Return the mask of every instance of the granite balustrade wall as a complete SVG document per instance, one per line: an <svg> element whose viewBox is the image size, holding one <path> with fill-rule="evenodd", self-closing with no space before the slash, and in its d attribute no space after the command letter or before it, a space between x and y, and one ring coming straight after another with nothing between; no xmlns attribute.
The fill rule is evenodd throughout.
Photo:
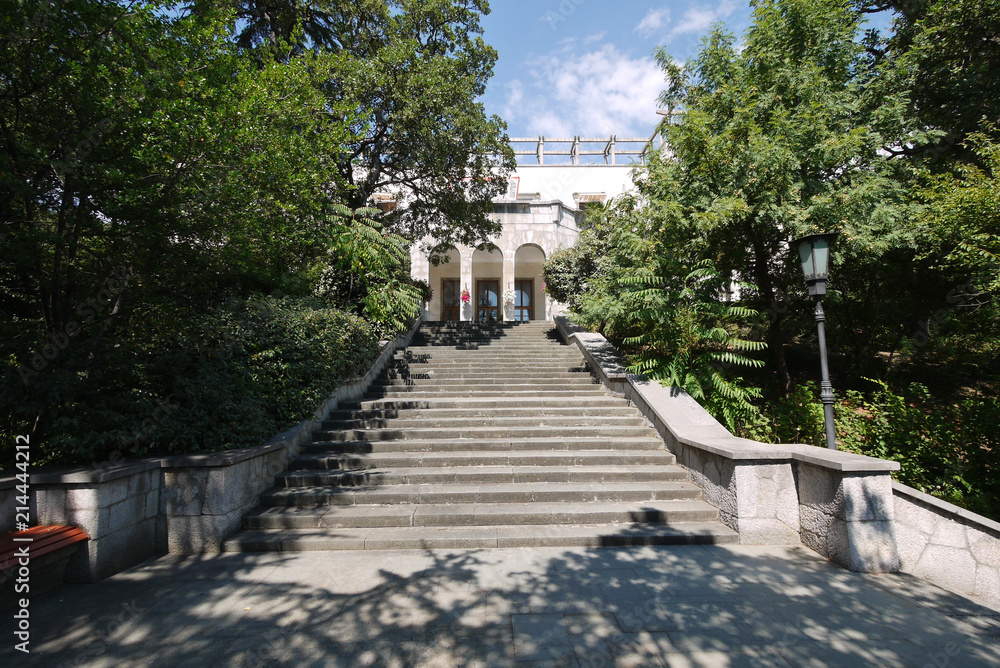
<svg viewBox="0 0 1000 668"><path fill-rule="evenodd" d="M955 590L1000 604L1000 524L892 481L891 472L899 469L899 463L801 444L768 444L735 437L683 390L665 387L628 372L615 348L602 335L586 332L562 316L554 318L562 340L578 346L595 376L613 392L632 401L663 437L666 445L703 491L706 500L719 508L721 521L739 533L741 544L803 544L855 572L908 572Z"/></svg>

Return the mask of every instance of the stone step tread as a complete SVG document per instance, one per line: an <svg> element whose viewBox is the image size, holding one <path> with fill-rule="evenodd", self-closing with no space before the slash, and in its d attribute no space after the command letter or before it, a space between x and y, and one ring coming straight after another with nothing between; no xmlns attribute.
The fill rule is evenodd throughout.
<svg viewBox="0 0 1000 668"><path fill-rule="evenodd" d="M318 469L303 469L291 470L276 477L277 486L291 487L298 486L388 484L502 483L541 482L588 482L609 481L620 482L682 480L688 480L686 471L676 466L652 465L591 465L575 466L546 465L542 466L469 466L366 468L340 470Z"/></svg>
<svg viewBox="0 0 1000 668"><path fill-rule="evenodd" d="M483 416L439 417L409 417L325 420L320 427L324 430L393 429L424 429L458 427L562 427L643 426L648 425L641 415L619 415L585 416L577 415L557 416L513 417L506 414L493 417Z"/></svg>
<svg viewBox="0 0 1000 668"><path fill-rule="evenodd" d="M509 408L431 408L334 410L324 424L339 422L345 420L425 420L429 421L459 419L463 420L476 419L496 420L507 419L605 419L623 416L629 419L643 419L637 409L625 405L603 407L582 405L562 408L543 406L518 409L515 417Z"/></svg>
<svg viewBox="0 0 1000 668"><path fill-rule="evenodd" d="M530 502L636 501L701 498L701 489L687 481L652 481L648 482L584 482L452 484L433 484L373 485L365 487L341 487L311 486L270 489L261 496L262 505L325 505L444 503L464 504L482 502Z"/></svg>
<svg viewBox="0 0 1000 668"><path fill-rule="evenodd" d="M568 437L591 437L604 436L609 438L655 436L656 432L652 427L645 425L569 426L547 425L537 426L467 426L445 427L349 429L337 430L317 430L313 436L314 441L373 441L396 440L451 439L510 438L543 437L547 438Z"/></svg>
<svg viewBox="0 0 1000 668"><path fill-rule="evenodd" d="M526 350L512 351L469 350L437 348L407 348L405 353L396 355L391 359L398 362L449 364L482 364L488 362L498 362L512 365L529 363L534 359L539 359L548 365L571 363L583 364L583 355L576 349L566 349L551 351Z"/></svg>
<svg viewBox="0 0 1000 668"><path fill-rule="evenodd" d="M566 375L562 377L556 377L546 374L525 375L521 377L514 377L499 374L475 378L443 377L429 377L381 378L372 383L373 386L380 387L385 386L390 387L415 385L426 386L447 386L464 387L468 386L483 387L504 387L512 385L555 385L559 386L580 385L593 385L598 382L588 374Z"/></svg>
<svg viewBox="0 0 1000 668"><path fill-rule="evenodd" d="M228 540L222 548L226 551L294 551L317 550L498 548L508 547L601 547L668 544L718 544L738 542L738 535L718 522L679 522L675 524L654 525L639 523L576 525L524 525L485 527L421 527L309 529L274 531L245 531Z"/></svg>
<svg viewBox="0 0 1000 668"><path fill-rule="evenodd" d="M543 450L539 451L524 450L520 451L498 451L408 452L335 455L325 454L303 454L291 463L291 467L328 468L328 464L343 463L360 466L369 464L373 467L384 466L424 467L459 466L520 466L527 465L542 466L546 465L565 466L605 465L614 462L624 466L645 465L645 461L659 466L672 465L676 462L673 454L665 450L606 450L560 451Z"/></svg>
<svg viewBox="0 0 1000 668"><path fill-rule="evenodd" d="M477 396L485 398L501 397L516 398L530 398L534 397L551 399L562 398L589 398L601 396L608 396L604 388L596 385L584 388L542 389L530 389L526 388L522 390L498 389L487 392L476 392ZM416 387L400 387L396 388L369 390L365 396L367 400L371 400L383 398L404 397L415 400L439 398L451 398L468 397L470 392L468 388L462 391L451 388L440 388L436 391L432 388Z"/></svg>
<svg viewBox="0 0 1000 668"><path fill-rule="evenodd" d="M685 500L667 501L558 503L535 502L531 503L480 503L460 505L444 504L365 505L309 507L281 507L259 508L246 516L244 526L249 529L264 529L346 527L474 526L561 524L590 524L620 522L663 524L681 521L718 521L718 510L703 500Z"/></svg>
<svg viewBox="0 0 1000 668"><path fill-rule="evenodd" d="M486 383L474 384L455 382L436 382L432 380L427 380L414 384L401 383L381 384L372 384L370 391L397 390L443 391L468 392L471 387L475 387L480 392L493 394L499 391L530 391L534 389L560 390L571 392L585 392L605 389L589 376L587 378L573 379L562 379L548 380L543 378L533 379L513 379L519 382L510 382L502 378Z"/></svg>
<svg viewBox="0 0 1000 668"><path fill-rule="evenodd" d="M487 408L491 409L528 408L578 408L631 407L626 399L606 393L592 396L570 396L557 399L550 397L489 397L485 398L464 396L460 397L433 397L422 400L427 405L413 406L417 408ZM372 403L371 399L341 404L340 408L346 410L355 410L367 403ZM414 400L409 401L396 403L411 404Z"/></svg>
<svg viewBox="0 0 1000 668"><path fill-rule="evenodd" d="M514 439L508 438L484 439L406 439L375 441L313 441L303 445L303 451L314 452L321 451L335 453L423 451L451 452L474 449L483 451L532 450L540 449L566 451L606 449L610 445L607 437L567 437L558 438L538 438L530 437ZM615 440L615 444L624 450L664 450L664 442L660 438L623 437Z"/></svg>
<svg viewBox="0 0 1000 668"><path fill-rule="evenodd" d="M587 378L571 379L549 379L541 377L534 379L514 379L521 382L508 382L501 378L479 383L467 382L450 382L457 379L448 379L443 382L439 380L423 379L408 381L400 379L389 382L373 383L369 388L369 392L394 391L450 392L465 393L472 391L487 395L499 392L542 390L557 390L573 393L591 390L605 390L602 386L588 376Z"/></svg>

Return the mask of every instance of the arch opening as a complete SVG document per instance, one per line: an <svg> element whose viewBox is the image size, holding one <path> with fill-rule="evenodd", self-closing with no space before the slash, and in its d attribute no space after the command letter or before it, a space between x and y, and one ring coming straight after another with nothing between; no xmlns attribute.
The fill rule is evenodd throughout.
<svg viewBox="0 0 1000 668"><path fill-rule="evenodd" d="M515 253L514 260L514 278L511 288L513 292L513 301L511 311L511 318L516 321L522 322L547 319L542 277L542 264L546 258L544 250L536 244L528 243L519 247Z"/></svg>

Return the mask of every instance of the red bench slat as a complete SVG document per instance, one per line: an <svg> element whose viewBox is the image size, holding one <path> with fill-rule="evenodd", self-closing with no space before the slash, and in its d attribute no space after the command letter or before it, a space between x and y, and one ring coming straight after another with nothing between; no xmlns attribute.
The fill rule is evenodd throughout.
<svg viewBox="0 0 1000 668"><path fill-rule="evenodd" d="M42 556L66 546L89 539L88 535L80 527L56 525L44 525L29 528L23 531L0 534L0 570L4 570L16 565L19 558L16 553L21 548L28 546L30 558ZM15 541L15 538L28 538L32 538L32 542L22 541Z"/></svg>

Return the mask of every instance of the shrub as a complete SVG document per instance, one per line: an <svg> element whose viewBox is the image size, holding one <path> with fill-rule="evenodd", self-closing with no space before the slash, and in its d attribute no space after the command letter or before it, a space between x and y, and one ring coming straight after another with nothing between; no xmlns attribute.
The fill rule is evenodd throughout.
<svg viewBox="0 0 1000 668"><path fill-rule="evenodd" d="M26 418L37 414L42 427L36 438L35 463L86 464L126 456L216 451L256 445L307 417L341 382L365 372L378 354L378 341L370 326L357 316L325 307L320 299L257 296L246 299L234 299L198 315L160 308L133 315L129 332L121 332L114 343L98 350L89 366L82 357L57 360L64 365L25 387L8 367L4 380L10 390L0 407L9 421L19 422L22 429L31 427Z"/></svg>
<svg viewBox="0 0 1000 668"><path fill-rule="evenodd" d="M1000 423L1000 399L977 394L951 403L937 400L924 384L912 383L904 394L898 394L883 381L873 381L878 387L869 395L852 389L834 406L839 447L844 450L899 462L902 469L892 475L900 482L975 512L995 518L1000 517L1000 434L995 426ZM823 411L815 383L795 387L789 399L773 403L769 408L774 417L774 435L779 442L803 442L825 447L825 432Z"/></svg>

